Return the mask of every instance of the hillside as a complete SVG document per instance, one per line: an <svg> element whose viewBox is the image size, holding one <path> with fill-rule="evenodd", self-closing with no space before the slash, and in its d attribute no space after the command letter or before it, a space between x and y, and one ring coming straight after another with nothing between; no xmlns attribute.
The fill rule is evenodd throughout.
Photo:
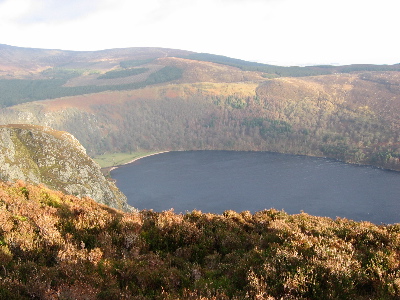
<svg viewBox="0 0 400 300"><path fill-rule="evenodd" d="M211 149L238 150L257 150L330 157L352 163L373 165L400 171L399 111L400 107L400 65L386 66L360 65L345 66L279 67L241 61L225 57L171 49L151 48L133 48L86 52L17 48L3 45L0 49L0 57L7 57L7 66L14 66L0 80L1 97L0 122L4 124L15 123L38 124L70 132L81 142L91 156L107 153L147 151Z"/></svg>
<svg viewBox="0 0 400 300"><path fill-rule="evenodd" d="M161 48L136 48L114 49L98 51L73 51L27 48L16 47L0 44L0 62L1 75L5 78L18 78L22 79L37 78L50 78L55 75L50 72L50 70L67 72L73 70L96 70L104 72L120 66L120 62L124 62L123 66L134 66L131 61L149 61L170 55L174 56L187 55L191 52L178 50Z"/></svg>
<svg viewBox="0 0 400 300"><path fill-rule="evenodd" d="M112 182L106 180L100 171L100 167L87 155L86 151L78 141L73 136L66 132L57 131L50 128L33 125L26 125L14 125L0 126L0 180L13 182L20 180L36 184L43 184L48 187L81 197L90 197L101 203L120 209L129 210L125 197Z"/></svg>
<svg viewBox="0 0 400 300"><path fill-rule="evenodd" d="M224 56L173 49L149 47L143 47L112 49L97 51L69 51L53 49L46 49L24 48L0 44L0 77L9 79L50 78L56 74L60 75L68 73L72 71L86 71L91 70L97 73L104 73L116 68L125 69L134 68L143 65L150 64L155 60L161 58L183 58L191 61L204 62L220 65L229 66L246 71L254 71L265 74L267 77L274 76L292 77L354 72L359 71L400 71L400 63L395 65L363 65L329 66L287 67L276 66L230 58Z"/></svg>
<svg viewBox="0 0 400 300"><path fill-rule="evenodd" d="M119 152L197 149L257 150L330 157L353 163L370 164L400 171L399 119L400 95L398 91L399 73L362 73L296 78L278 78L264 82L214 83L179 83L128 91L113 91L29 103L4 109L0 112L2 123L24 123L41 124L73 133L88 150L90 156L107 152Z"/></svg>
<svg viewBox="0 0 400 300"><path fill-rule="evenodd" d="M19 182L12 184L0 183L0 299L186 299L398 299L400 295L400 224L379 226L370 223L310 216L306 214L290 215L280 211L268 210L255 213L226 211L223 215L205 214L195 211L183 215L170 212L156 213L149 211L127 213L99 204L88 198L79 198L39 186L30 185Z"/></svg>

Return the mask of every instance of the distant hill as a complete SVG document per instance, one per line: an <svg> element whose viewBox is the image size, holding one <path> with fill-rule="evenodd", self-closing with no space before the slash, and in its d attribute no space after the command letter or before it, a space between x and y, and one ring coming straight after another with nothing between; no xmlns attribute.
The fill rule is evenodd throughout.
<svg viewBox="0 0 400 300"><path fill-rule="evenodd" d="M265 73L265 77L283 76L288 77L298 77L309 76L324 75L338 73L347 73L359 71L400 71L400 64L390 65L355 64L353 65L335 66L327 65L305 66L306 67L292 66L286 67L246 61L238 59L230 58L225 56L203 53L193 53L182 57L195 60L212 62L237 67L243 70L252 71L257 71Z"/></svg>
<svg viewBox="0 0 400 300"><path fill-rule="evenodd" d="M353 163L368 164L400 171L400 141L399 134L400 92L400 65L385 66L367 65L293 67L281 67L243 61L222 56L163 48L132 48L87 52L19 48L0 45L0 56L0 120L1 124L20 123L44 125L70 132L84 145L90 155L117 152L211 149L238 150L257 150L330 157Z"/></svg>
<svg viewBox="0 0 400 300"><path fill-rule="evenodd" d="M0 107L8 106L31 101L94 93L110 90L129 90L141 88L150 85L179 80L183 82L193 80L192 76L182 75L189 67L187 62L181 65L176 58L181 58L187 61L208 62L221 65L234 67L234 69L219 67L219 70L213 72L213 78L196 78L195 81L216 81L227 72L239 74L238 70L256 72L251 76L267 78L311 76L360 71L400 71L400 64L394 65L364 65L334 66L286 67L276 66L235 59L224 56L170 49L158 48L130 48L95 51L69 51L22 48L4 45L0 44L0 88L2 92L0 96ZM248 78L237 78L236 81L247 81ZM205 65L197 63L195 67L197 69ZM203 70L195 73L209 73ZM168 59L163 58L175 58L175 61ZM228 75L224 82L229 81Z"/></svg>

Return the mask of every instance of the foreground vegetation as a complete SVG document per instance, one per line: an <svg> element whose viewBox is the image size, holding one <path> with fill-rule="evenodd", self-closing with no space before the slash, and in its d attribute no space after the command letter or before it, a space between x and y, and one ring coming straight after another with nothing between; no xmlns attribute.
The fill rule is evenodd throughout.
<svg viewBox="0 0 400 300"><path fill-rule="evenodd" d="M81 199L50 190L42 186L33 186L22 183L8 184L0 182L0 299L400 299L400 224L377 226L367 222L355 222L350 220L315 217L306 214L292 215L271 209L255 213L226 211L223 215L206 214L196 211L185 214L176 214L171 211L160 213L145 211L137 213L124 213L99 204L87 198Z"/></svg>

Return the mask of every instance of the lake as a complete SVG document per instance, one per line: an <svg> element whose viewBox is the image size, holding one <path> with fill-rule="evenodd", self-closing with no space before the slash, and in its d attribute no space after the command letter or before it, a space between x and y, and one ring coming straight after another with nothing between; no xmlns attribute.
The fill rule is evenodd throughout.
<svg viewBox="0 0 400 300"><path fill-rule="evenodd" d="M197 210L220 214L227 210L256 212L265 209L274 208L292 214L296 214L302 211L312 215L335 218L342 217L359 221L368 221L378 224L384 223L388 224L400 222L400 172L389 171L367 166L351 165L329 159L264 152L210 151L176 151L146 157L113 170L110 175L116 180L118 188L127 196L129 204L139 209L151 209L159 211L174 209L176 213Z"/></svg>

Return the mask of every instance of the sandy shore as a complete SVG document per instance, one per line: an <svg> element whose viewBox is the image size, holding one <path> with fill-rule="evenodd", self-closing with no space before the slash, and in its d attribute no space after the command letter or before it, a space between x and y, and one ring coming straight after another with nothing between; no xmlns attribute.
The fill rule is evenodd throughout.
<svg viewBox="0 0 400 300"><path fill-rule="evenodd" d="M140 159L151 156L156 155L163 153L171 152L169 151L160 151L162 152L158 152L142 156L136 158L126 163L120 165L114 166L109 168L108 173L109 173L114 170L123 165L126 165L134 162Z"/></svg>

